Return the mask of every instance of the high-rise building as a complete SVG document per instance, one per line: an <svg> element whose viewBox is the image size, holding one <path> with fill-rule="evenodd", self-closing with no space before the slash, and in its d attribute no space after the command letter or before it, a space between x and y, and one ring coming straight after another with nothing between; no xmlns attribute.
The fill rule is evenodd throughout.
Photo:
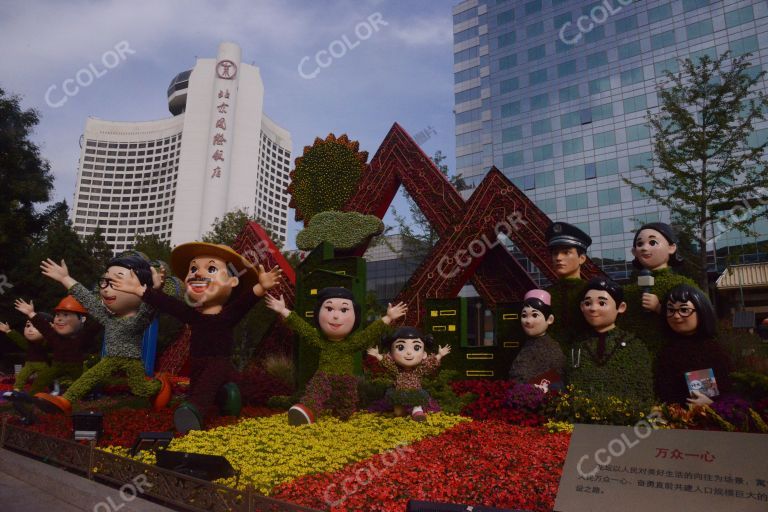
<svg viewBox="0 0 768 512"><path fill-rule="evenodd" d="M636 166L652 162L651 132L645 121L646 110L658 109L657 86L665 70L678 71L678 58L720 55L729 49L735 57L751 51L752 73L768 67L768 3L755 0L652 0L636 2L629 0L466 0L453 7L457 171L471 187L477 184L493 164L534 200L551 218L576 224L595 240L588 254L616 278L626 277L631 269L630 246L638 222L670 221L669 212L622 182L621 175L637 183L649 180ZM737 233L722 233L711 249L718 252L718 268L722 269L731 247L747 248L741 258L746 261L768 260L768 253L757 244L768 239L768 221L761 220L756 227L763 237L746 239ZM752 136L756 142L766 141L768 124L762 122ZM757 86L766 91L764 81Z"/></svg>
<svg viewBox="0 0 768 512"><path fill-rule="evenodd" d="M117 252L130 248L138 234L154 234L174 245L200 239L216 219L235 209L244 209L258 217L279 242L285 242L288 216L288 196L286 191L292 146L290 134L263 113L264 89L258 68L241 62L241 49L234 43L221 43L216 59L198 59L195 67L174 77L167 91L171 118L144 122L119 122L88 118L82 139L78 176L72 216L76 233L86 235L101 227L109 245Z"/></svg>

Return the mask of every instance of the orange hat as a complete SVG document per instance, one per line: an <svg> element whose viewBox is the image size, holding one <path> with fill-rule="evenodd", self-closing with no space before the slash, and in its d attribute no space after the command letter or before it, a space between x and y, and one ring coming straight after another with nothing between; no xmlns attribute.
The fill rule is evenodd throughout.
<svg viewBox="0 0 768 512"><path fill-rule="evenodd" d="M54 308L54 312L71 312L81 314L88 314L88 311L84 308L80 302L70 295L67 295L60 301L58 305Z"/></svg>

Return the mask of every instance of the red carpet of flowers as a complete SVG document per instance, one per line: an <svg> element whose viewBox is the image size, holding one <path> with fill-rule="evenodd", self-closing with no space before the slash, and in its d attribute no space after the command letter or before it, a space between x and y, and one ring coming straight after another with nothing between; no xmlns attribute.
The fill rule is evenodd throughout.
<svg viewBox="0 0 768 512"><path fill-rule="evenodd" d="M461 414L480 420L494 419L517 425L530 426L537 426L546 423L547 418L523 407L506 407L510 391L514 387L514 382L507 380L464 380L451 383L452 388L457 395L462 395L466 393L472 393L478 397L462 410Z"/></svg>
<svg viewBox="0 0 768 512"><path fill-rule="evenodd" d="M421 441L399 451L382 454L349 466L339 472L310 475L277 487L272 497L323 510L342 511L368 511L379 512L404 510L409 499L426 500L542 511L552 511L570 436L566 434L549 434L540 429L515 426L493 420L461 424L439 436Z"/></svg>

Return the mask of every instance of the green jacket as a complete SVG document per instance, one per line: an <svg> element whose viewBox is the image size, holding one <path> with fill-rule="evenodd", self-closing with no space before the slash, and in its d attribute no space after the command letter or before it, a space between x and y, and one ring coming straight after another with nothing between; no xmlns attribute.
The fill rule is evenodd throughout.
<svg viewBox="0 0 768 512"><path fill-rule="evenodd" d="M568 353L574 342L586 336L591 331L580 310L581 295L586 282L580 278L566 278L545 289L551 296L551 302L552 312L555 317L554 324L548 328L548 334L559 343L564 352Z"/></svg>
<svg viewBox="0 0 768 512"><path fill-rule="evenodd" d="M383 335L388 331L389 327L379 318L364 329L357 330L341 341L331 341L318 329L308 323L297 314L292 311L285 321L289 328L308 343L320 349L319 362L317 370L331 375L354 375L354 355L358 352L371 347L378 343Z"/></svg>
<svg viewBox="0 0 768 512"><path fill-rule="evenodd" d="M617 325L624 330L632 333L645 343L653 358L664 345L669 342L669 334L664 328L663 324L666 320L664 309L666 305L662 304L662 314L657 314L646 311L642 306L642 297L643 291L638 287L635 273L631 283L623 287L624 295L628 310L618 318ZM665 295L674 287L681 284L686 284L697 287L696 283L687 277L675 273L670 268L652 271L655 282L651 290L662 302Z"/></svg>
<svg viewBox="0 0 768 512"><path fill-rule="evenodd" d="M605 334L605 351L602 357L599 356L597 332L579 342L570 353L567 369L567 382L593 396L606 397L610 396L650 403L653 399L653 379L651 358L644 344L632 334L617 327Z"/></svg>

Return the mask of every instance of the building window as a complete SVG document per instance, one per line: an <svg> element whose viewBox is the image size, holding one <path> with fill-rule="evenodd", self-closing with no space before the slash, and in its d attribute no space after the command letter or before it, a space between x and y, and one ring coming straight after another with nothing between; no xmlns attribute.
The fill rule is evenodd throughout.
<svg viewBox="0 0 768 512"><path fill-rule="evenodd" d="M546 67L545 69L538 70L530 73L529 76L529 85L535 85L546 82L548 78Z"/></svg>
<svg viewBox="0 0 768 512"><path fill-rule="evenodd" d="M580 125L581 123L581 119L580 112L576 111L577 112L572 112L561 116L561 129L565 129Z"/></svg>
<svg viewBox="0 0 768 512"><path fill-rule="evenodd" d="M731 28L754 20L754 15L752 6L751 5L725 13L725 20L727 28Z"/></svg>
<svg viewBox="0 0 768 512"><path fill-rule="evenodd" d="M638 28L637 18L636 14L625 18L620 19L616 21L615 26L615 33L620 34Z"/></svg>
<svg viewBox="0 0 768 512"><path fill-rule="evenodd" d="M620 188L616 187L617 188L604 189L598 191L598 206L607 206L621 203L621 199Z"/></svg>
<svg viewBox="0 0 768 512"><path fill-rule="evenodd" d="M603 65L608 64L608 59L606 50L588 55L586 59L588 69L592 69Z"/></svg>
<svg viewBox="0 0 768 512"><path fill-rule="evenodd" d="M619 45L618 50L618 56L620 60L628 59L641 54L642 53L640 41L635 41L623 45Z"/></svg>
<svg viewBox="0 0 768 512"><path fill-rule="evenodd" d="M604 132L593 134L593 148L598 149L603 148L615 145L615 134L612 130Z"/></svg>
<svg viewBox="0 0 768 512"><path fill-rule="evenodd" d="M577 165L564 168L564 177L565 183L571 183L585 180L584 165Z"/></svg>
<svg viewBox="0 0 768 512"><path fill-rule="evenodd" d="M684 12L687 12L701 8L709 5L709 0L683 0L683 8Z"/></svg>
<svg viewBox="0 0 768 512"><path fill-rule="evenodd" d="M569 61L558 64L557 68L558 72L558 77L562 77L570 75L576 73L577 69L577 62L574 58L574 60Z"/></svg>
<svg viewBox="0 0 768 512"><path fill-rule="evenodd" d="M599 121L607 119L613 117L613 108L611 102L606 104L598 105L591 108L591 116L593 121Z"/></svg>
<svg viewBox="0 0 768 512"><path fill-rule="evenodd" d="M595 173L597 177L603 177L618 174L618 159L607 159L609 160L600 161L593 164L595 168Z"/></svg>
<svg viewBox="0 0 768 512"><path fill-rule="evenodd" d="M536 204L539 208L541 210L546 214L551 214L556 213L557 208L556 199L554 198L550 198L546 199L540 199L536 200Z"/></svg>
<svg viewBox="0 0 768 512"><path fill-rule="evenodd" d="M641 111L647 109L647 102L645 93L640 95L636 96L623 100L624 112L626 114Z"/></svg>
<svg viewBox="0 0 768 512"><path fill-rule="evenodd" d="M604 26L595 27L595 28L589 32L585 34L584 39L586 43L593 43L599 41L605 37L604 32Z"/></svg>
<svg viewBox="0 0 768 512"><path fill-rule="evenodd" d="M510 142L520 140L522 137L522 126L514 126L502 130L502 142Z"/></svg>
<svg viewBox="0 0 768 512"><path fill-rule="evenodd" d="M600 221L600 233L605 236L612 235L618 235L623 233L623 218L619 217L618 218L604 219Z"/></svg>
<svg viewBox="0 0 768 512"><path fill-rule="evenodd" d="M686 26L686 35L688 40L694 39L703 36L712 34L714 30L712 20L704 20L699 22L691 24Z"/></svg>
<svg viewBox="0 0 768 512"><path fill-rule="evenodd" d="M562 143L563 155L565 156L574 154L579 153L583 151L583 141L582 137L572 139L568 140L564 140Z"/></svg>
<svg viewBox="0 0 768 512"><path fill-rule="evenodd" d="M498 36L497 40L498 44L498 48L501 48L515 44L516 40L516 33L513 31Z"/></svg>
<svg viewBox="0 0 768 512"><path fill-rule="evenodd" d="M604 77L589 81L589 95L598 94L610 90L611 86L610 79L609 77Z"/></svg>
<svg viewBox="0 0 768 512"><path fill-rule="evenodd" d="M644 81L644 75L642 67L632 69L628 70L621 73L620 77L622 86L626 86L638 83Z"/></svg>
<svg viewBox="0 0 768 512"><path fill-rule="evenodd" d="M532 38L541 35L544 31L544 25L542 21L526 26L526 38Z"/></svg>
<svg viewBox="0 0 768 512"><path fill-rule="evenodd" d="M535 187L538 189L554 185L554 171L546 171L548 172L543 172L535 174Z"/></svg>
<svg viewBox="0 0 768 512"><path fill-rule="evenodd" d="M509 167L521 165L524 163L523 158L523 150L509 153L503 154L503 167Z"/></svg>
<svg viewBox="0 0 768 512"><path fill-rule="evenodd" d="M750 36L731 42L729 48L732 52L734 58L738 57L747 53L753 53L757 52L759 48L758 41L756 36Z"/></svg>
<svg viewBox="0 0 768 512"><path fill-rule="evenodd" d="M645 124L639 124L637 125L627 126L625 130L626 132L626 142L633 142L650 138L650 128Z"/></svg>
<svg viewBox="0 0 768 512"><path fill-rule="evenodd" d="M561 103L575 100L580 97L579 90L579 85L574 85L572 86L566 87L559 90L559 100Z"/></svg>
<svg viewBox="0 0 768 512"><path fill-rule="evenodd" d="M587 163L589 164L585 164L584 168L585 180L594 179L596 178L596 164L594 163Z"/></svg>
<svg viewBox="0 0 768 512"><path fill-rule="evenodd" d="M529 63L531 61L542 59L546 56L546 45L540 45L535 47L529 48L527 51L528 59Z"/></svg>
<svg viewBox="0 0 768 512"><path fill-rule="evenodd" d="M533 148L533 161L535 162L553 158L553 148L552 144L547 144L540 146Z"/></svg>
<svg viewBox="0 0 768 512"><path fill-rule="evenodd" d="M542 0L533 0L525 4L525 14L530 15L541 11L542 7Z"/></svg>
<svg viewBox="0 0 768 512"><path fill-rule="evenodd" d="M536 95L531 97L531 110L539 109L548 107L549 101L548 93L542 93L544 94Z"/></svg>
<svg viewBox="0 0 768 512"><path fill-rule="evenodd" d="M499 61L499 71L504 70L511 69L517 66L517 54L512 54L502 57Z"/></svg>
<svg viewBox="0 0 768 512"><path fill-rule="evenodd" d="M584 209L588 208L588 195L585 193L566 195L566 211L572 211L577 210Z"/></svg>
<svg viewBox="0 0 768 512"><path fill-rule="evenodd" d="M521 104L519 100L514 102L508 103L502 105L500 111L502 118L509 117L520 114L521 110Z"/></svg>
<svg viewBox="0 0 768 512"><path fill-rule="evenodd" d="M455 103L457 104L473 100L480 98L480 87L477 87L470 89L455 94Z"/></svg>
<svg viewBox="0 0 768 512"><path fill-rule="evenodd" d="M629 170L633 171L643 167L652 168L653 165L652 160L653 154L650 152L645 152L633 155L628 156Z"/></svg>
<svg viewBox="0 0 768 512"><path fill-rule="evenodd" d="M679 64L677 58L672 58L662 61L654 63L654 68L655 74L657 78L664 77L664 72L668 71L672 73L677 73L679 70Z"/></svg>
<svg viewBox="0 0 768 512"><path fill-rule="evenodd" d="M513 22L515 18L514 9L511 9L497 14L496 20L498 26L507 24Z"/></svg>
<svg viewBox="0 0 768 512"><path fill-rule="evenodd" d="M457 44L461 42L466 41L474 37L478 37L478 26L476 26L454 34L454 44Z"/></svg>
<svg viewBox="0 0 768 512"><path fill-rule="evenodd" d="M515 78L511 78L500 82L500 94L508 93L515 90L519 88L519 80L516 76Z"/></svg>
<svg viewBox="0 0 768 512"><path fill-rule="evenodd" d="M559 31L565 23L572 22L572 14L569 12L558 15L554 17L554 28Z"/></svg>
<svg viewBox="0 0 768 512"><path fill-rule="evenodd" d="M674 45L676 41L675 38L675 33L674 29L651 36L651 46L652 50L657 50L669 46Z"/></svg>
<svg viewBox="0 0 768 512"><path fill-rule="evenodd" d="M551 132L552 128L551 127L551 119L547 118L548 119L537 120L532 123L532 136L540 135Z"/></svg>

